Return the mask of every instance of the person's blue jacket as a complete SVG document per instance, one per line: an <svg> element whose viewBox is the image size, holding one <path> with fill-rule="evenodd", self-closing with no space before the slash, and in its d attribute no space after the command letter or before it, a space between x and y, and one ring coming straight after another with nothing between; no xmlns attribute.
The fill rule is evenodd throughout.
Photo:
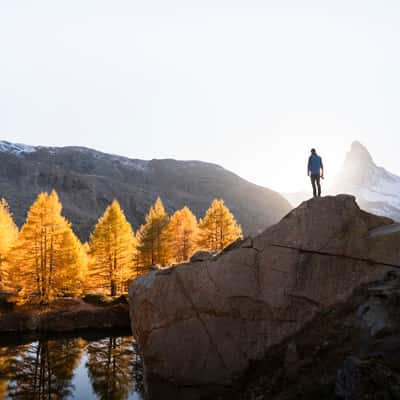
<svg viewBox="0 0 400 400"><path fill-rule="evenodd" d="M309 157L308 164L308 173L312 175L319 175L321 174L321 170L323 170L323 166L322 159L320 156L315 153Z"/></svg>

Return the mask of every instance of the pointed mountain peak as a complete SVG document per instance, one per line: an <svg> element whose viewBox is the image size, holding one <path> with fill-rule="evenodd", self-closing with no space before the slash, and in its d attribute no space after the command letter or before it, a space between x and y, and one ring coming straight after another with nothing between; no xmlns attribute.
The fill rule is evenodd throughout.
<svg viewBox="0 0 400 400"><path fill-rule="evenodd" d="M363 144L358 141L354 141L351 146L350 150L347 154L346 161L358 162L365 163L373 163L373 160L371 155L368 150Z"/></svg>
<svg viewBox="0 0 400 400"><path fill-rule="evenodd" d="M351 151L359 151L368 152L367 148L360 142L356 140L352 142L351 147Z"/></svg>

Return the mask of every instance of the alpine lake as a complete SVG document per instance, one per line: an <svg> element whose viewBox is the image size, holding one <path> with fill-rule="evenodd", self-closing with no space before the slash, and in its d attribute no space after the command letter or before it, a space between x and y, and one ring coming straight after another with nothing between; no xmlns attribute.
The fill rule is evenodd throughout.
<svg viewBox="0 0 400 400"><path fill-rule="evenodd" d="M51 399L75 399L88 400L93 399L142 400L142 371L141 362L136 350L133 339L129 331L111 332L86 332L76 336L57 335L53 336L0 337L0 399L28 399L32 400Z"/></svg>

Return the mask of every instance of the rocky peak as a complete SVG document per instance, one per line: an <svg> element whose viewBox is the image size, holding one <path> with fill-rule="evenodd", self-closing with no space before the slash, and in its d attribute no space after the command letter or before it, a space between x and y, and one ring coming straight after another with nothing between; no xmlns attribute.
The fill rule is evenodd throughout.
<svg viewBox="0 0 400 400"><path fill-rule="evenodd" d="M346 160L347 162L366 164L374 164L372 157L367 148L362 144L358 141L354 141L351 146L351 150L347 153Z"/></svg>
<svg viewBox="0 0 400 400"><path fill-rule="evenodd" d="M382 167L376 165L366 147L357 141L352 144L351 149L348 153L339 173L335 179L330 191L332 193L350 193L356 196L358 203L365 209L373 213L387 216L398 221L400 220L400 202L399 198L400 182L400 177L393 174Z"/></svg>
<svg viewBox="0 0 400 400"><path fill-rule="evenodd" d="M362 187L364 186L369 187L377 182L381 175L381 168L377 167L373 160L371 155L365 146L357 141L353 141L350 151L346 155L346 157L333 186L335 187L341 188L341 192L348 192L352 193L354 191L354 187Z"/></svg>

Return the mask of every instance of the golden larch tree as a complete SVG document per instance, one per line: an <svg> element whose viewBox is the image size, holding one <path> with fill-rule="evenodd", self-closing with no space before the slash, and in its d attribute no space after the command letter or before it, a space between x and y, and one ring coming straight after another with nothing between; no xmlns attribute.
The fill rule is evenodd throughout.
<svg viewBox="0 0 400 400"><path fill-rule="evenodd" d="M74 234L68 221L61 215L62 207L56 192L52 190L51 194L45 193L39 194L29 211L27 217L16 242L9 254L8 260L13 281L13 286L22 289L20 294L27 298L37 298L41 304L47 303L55 297L66 292L76 293L79 289L80 283L76 275L76 271L82 268L79 257L81 249L80 243Z"/></svg>
<svg viewBox="0 0 400 400"><path fill-rule="evenodd" d="M169 218L159 196L156 201L149 211L146 217L145 224L141 226L138 233L139 245L138 247L140 264L144 267L155 265L167 265L170 260L168 241L168 230L167 230Z"/></svg>
<svg viewBox="0 0 400 400"><path fill-rule="evenodd" d="M62 251L57 252L58 264L66 267L60 270L59 277L59 286L57 289L61 294L76 297L83 294L86 283L87 276L88 258L85 247L71 229L67 229L64 233L61 239L61 247Z"/></svg>
<svg viewBox="0 0 400 400"><path fill-rule="evenodd" d="M177 211L171 216L168 228L168 245L170 249L170 254L173 262L180 263L190 260L189 259L195 251L197 246L198 234L197 218L187 206L182 209Z"/></svg>
<svg viewBox="0 0 400 400"><path fill-rule="evenodd" d="M89 268L91 264L91 259L90 246L88 241L87 241L82 244L83 255L85 262L85 267L83 275L83 281L82 292L87 293L89 289L90 291L90 286L91 282L90 281Z"/></svg>
<svg viewBox="0 0 400 400"><path fill-rule="evenodd" d="M236 221L233 215L222 199L214 199L210 207L206 212L205 217L199 221L199 239L198 244L200 248L210 251L221 250L242 236L242 230L240 225Z"/></svg>
<svg viewBox="0 0 400 400"><path fill-rule="evenodd" d="M127 281L133 277L134 273L133 263L136 244L134 233L130 224L127 220L117 200L114 200L111 205L107 207L104 213L100 218L90 238L90 263L89 270L91 282L91 286L100 289L108 289L111 296L115 296L123 292Z"/></svg>
<svg viewBox="0 0 400 400"><path fill-rule="evenodd" d="M135 240L136 246L134 250L133 257L133 261L134 277L140 276L141 275L145 272L145 269L143 263L141 262L141 258L139 246L140 242L140 238L139 229L135 234Z"/></svg>
<svg viewBox="0 0 400 400"><path fill-rule="evenodd" d="M6 260L8 253L15 242L17 238L18 234L18 229L14 221L7 202L4 198L0 200L0 289L4 289L8 287L8 270Z"/></svg>

